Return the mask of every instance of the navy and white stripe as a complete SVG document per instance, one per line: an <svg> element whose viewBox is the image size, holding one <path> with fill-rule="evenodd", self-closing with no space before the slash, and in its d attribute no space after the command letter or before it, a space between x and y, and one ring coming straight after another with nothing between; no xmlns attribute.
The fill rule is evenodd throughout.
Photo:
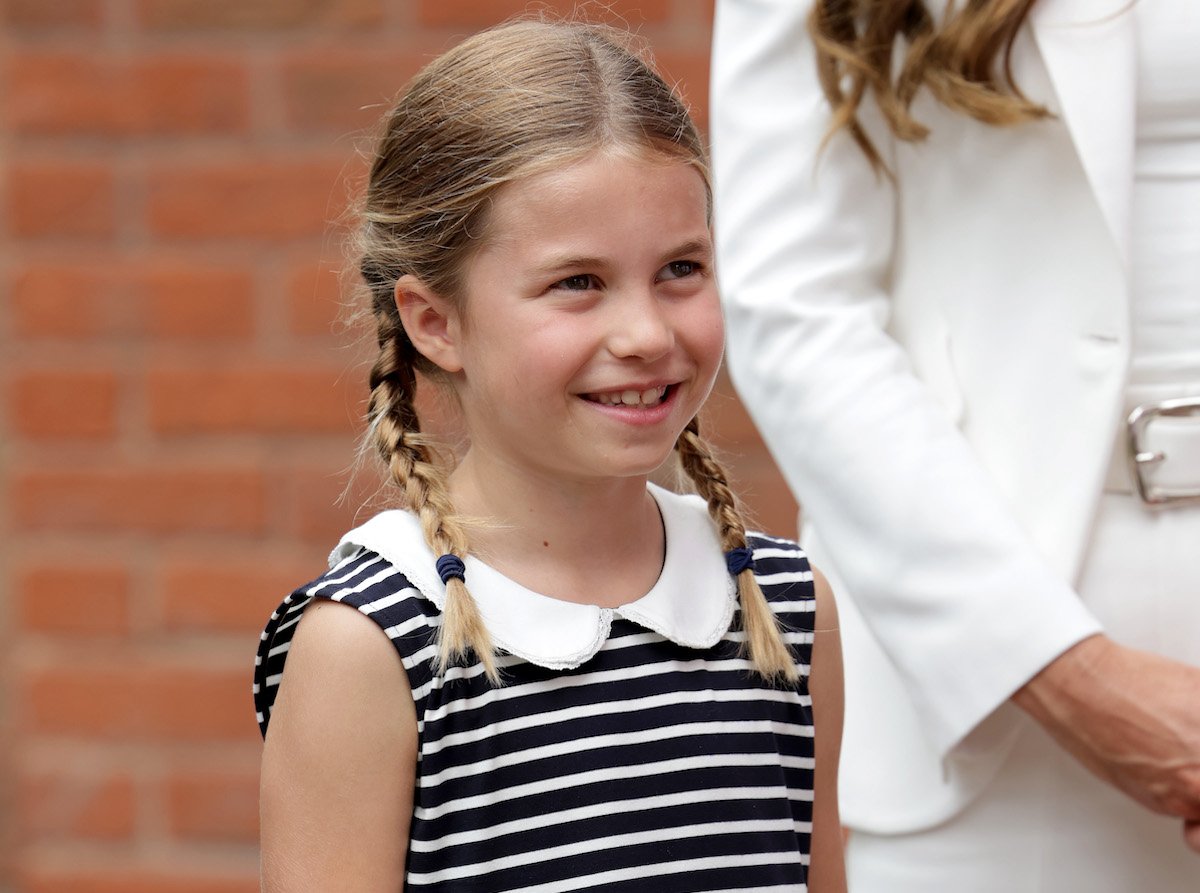
<svg viewBox="0 0 1200 893"><path fill-rule="evenodd" d="M371 551L359 552L284 600L263 633L255 675L255 702L264 736L296 623L313 597L343 601L371 617L391 639L410 678L419 722L419 765L407 865L406 891L628 891L805 890L812 814L813 730L807 679L813 631L813 584L806 558L794 543L757 536L752 538L757 576L782 626L803 678L793 687L770 686L751 673L738 620L713 648L699 650L683 647L622 617L614 620L607 640L593 658L574 670L551 670L503 653L498 659L506 685L491 687L477 661L437 676L431 671L440 612L400 572Z"/></svg>

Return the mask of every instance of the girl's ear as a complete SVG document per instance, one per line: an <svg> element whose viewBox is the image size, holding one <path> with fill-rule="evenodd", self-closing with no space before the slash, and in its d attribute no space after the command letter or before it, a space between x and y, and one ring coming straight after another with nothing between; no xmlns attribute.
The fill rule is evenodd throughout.
<svg viewBox="0 0 1200 893"><path fill-rule="evenodd" d="M461 328L458 312L453 304L434 292L412 275L404 275L396 283L394 297L401 321L408 336L418 352L447 373L455 373L462 370L459 343Z"/></svg>

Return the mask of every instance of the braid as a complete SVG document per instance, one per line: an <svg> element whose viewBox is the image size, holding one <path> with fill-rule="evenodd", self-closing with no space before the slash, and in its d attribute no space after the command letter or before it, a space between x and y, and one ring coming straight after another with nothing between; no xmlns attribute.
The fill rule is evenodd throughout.
<svg viewBox="0 0 1200 893"><path fill-rule="evenodd" d="M701 436L698 418L693 418L681 434L676 445L682 467L708 505L709 512L717 525L723 550L748 547L745 526L737 507L737 503L724 471ZM747 568L739 573L737 580L742 618L750 659L761 676L769 680L796 681L798 674L792 656L784 642L780 628L751 568Z"/></svg>
<svg viewBox="0 0 1200 893"><path fill-rule="evenodd" d="M414 369L415 350L405 334L398 318L388 311L377 309L379 353L368 377L371 389L368 412L374 446L388 465L391 480L403 491L406 505L418 515L425 539L436 555L453 554L465 559L468 549L466 530L456 518L442 470L433 460L428 447L421 442L419 420L413 403L417 381ZM500 682L495 662L494 647L475 602L462 579L451 577L446 583L446 597L438 643L437 665L443 670L469 651L474 651L494 685Z"/></svg>

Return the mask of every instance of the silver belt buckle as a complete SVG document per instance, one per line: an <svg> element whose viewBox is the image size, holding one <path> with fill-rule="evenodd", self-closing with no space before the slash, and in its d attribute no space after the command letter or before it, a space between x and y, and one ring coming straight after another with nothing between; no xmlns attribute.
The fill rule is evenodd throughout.
<svg viewBox="0 0 1200 893"><path fill-rule="evenodd" d="M1169 458L1164 452L1145 450L1142 442L1147 426L1158 417L1182 417L1200 415L1200 397L1190 397L1164 400L1140 405L1131 412L1127 419L1128 455L1130 473L1136 492L1144 504L1151 507L1164 508L1178 505L1200 503L1200 489L1170 489L1154 486L1147 481L1144 475L1146 469Z"/></svg>

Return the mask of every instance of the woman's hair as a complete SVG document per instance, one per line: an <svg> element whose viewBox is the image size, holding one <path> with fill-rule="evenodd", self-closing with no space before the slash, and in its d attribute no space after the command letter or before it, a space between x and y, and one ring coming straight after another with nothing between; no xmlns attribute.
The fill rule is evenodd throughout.
<svg viewBox="0 0 1200 893"><path fill-rule="evenodd" d="M579 161L599 150L631 151L692 164L709 184L704 144L681 100L632 48L626 33L594 24L517 21L477 34L432 61L411 81L385 117L361 208L356 248L375 320L379 354L371 369L367 440L383 459L408 508L418 514L426 540L436 555L467 556L468 528L454 513L444 468L422 437L414 403L419 373L437 380L440 370L417 351L403 328L394 297L397 280L409 274L449 301L461 301L464 267L487 236L489 203L504 184ZM682 466L707 501L725 549L745 548L747 535L723 471L700 436L694 419L676 444ZM464 581L453 576L447 582L437 661L443 669L473 650L494 683L499 683L492 641ZM742 613L750 657L763 677L795 679L795 666L771 611L750 570L739 574Z"/></svg>
<svg viewBox="0 0 1200 893"><path fill-rule="evenodd" d="M890 130L899 140L920 141L929 131L911 115L911 104L923 86L943 105L991 125L1010 125L1048 116L1047 110L1023 96L1010 71L1013 41L1035 0L968 0L959 8L950 0L943 22L937 25L923 0L817 0L809 19L809 30L816 46L819 81L834 111L830 133L846 128L876 169L882 166L881 158L857 118L865 92L871 92ZM903 47L898 66L894 51L899 41Z"/></svg>

